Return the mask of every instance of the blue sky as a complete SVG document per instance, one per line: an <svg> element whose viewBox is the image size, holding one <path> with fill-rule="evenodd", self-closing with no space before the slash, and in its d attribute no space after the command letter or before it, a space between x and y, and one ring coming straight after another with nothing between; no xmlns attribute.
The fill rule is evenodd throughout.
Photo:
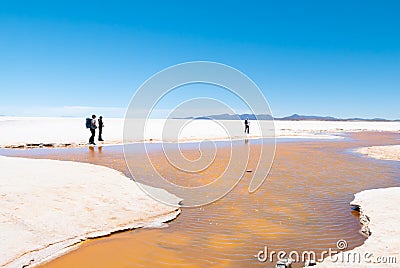
<svg viewBox="0 0 400 268"><path fill-rule="evenodd" d="M122 115L136 89L153 74L174 64L196 60L221 62L238 69L246 74L260 87L268 101L275 116L285 116L293 113L337 116L342 117L382 117L392 119L400 118L399 106L400 92L400 1L159 1L103 1L84 1L1 1L0 6L0 114L11 115L66 115L83 116L94 111L109 116ZM160 104L159 110L171 108L177 99L171 97ZM215 95L212 87L203 87L201 95ZM184 95L189 98L196 97L199 91L194 90ZM223 94L216 94L223 99L230 99Z"/></svg>

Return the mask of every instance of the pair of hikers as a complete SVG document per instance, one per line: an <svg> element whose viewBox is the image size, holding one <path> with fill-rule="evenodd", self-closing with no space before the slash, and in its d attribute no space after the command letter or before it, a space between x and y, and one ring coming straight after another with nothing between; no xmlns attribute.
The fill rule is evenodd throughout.
<svg viewBox="0 0 400 268"><path fill-rule="evenodd" d="M102 130L104 126L103 121L103 117L101 116L99 117L98 122L98 127L97 124L96 119L96 115L92 115L92 119L88 118L86 120L86 127L90 129L91 135L89 139L89 144L93 145L97 145L94 142L97 127L99 128L99 132L98 141L104 141L102 138Z"/></svg>

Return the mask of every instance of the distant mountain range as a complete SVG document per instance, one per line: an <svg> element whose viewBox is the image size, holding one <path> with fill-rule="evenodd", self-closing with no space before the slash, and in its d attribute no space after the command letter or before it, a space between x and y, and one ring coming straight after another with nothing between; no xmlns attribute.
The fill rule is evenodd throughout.
<svg viewBox="0 0 400 268"><path fill-rule="evenodd" d="M194 117L174 118L177 119L188 119L211 120L244 120L247 118L250 120L271 120L272 118L275 120L290 121L306 121L304 120L313 121L362 121L383 122L399 122L400 120L391 120L380 118L367 119L363 118L349 118L345 119L328 116L324 116L302 115L294 114L290 116L278 118L276 117L274 118L270 115L266 114L220 114L216 115L211 115L198 117Z"/></svg>

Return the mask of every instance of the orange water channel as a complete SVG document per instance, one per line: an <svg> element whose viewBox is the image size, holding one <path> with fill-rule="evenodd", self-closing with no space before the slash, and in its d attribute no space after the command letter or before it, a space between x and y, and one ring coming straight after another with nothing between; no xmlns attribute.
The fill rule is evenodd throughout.
<svg viewBox="0 0 400 268"><path fill-rule="evenodd" d="M193 267L273 267L274 263L268 262L262 263L254 256L267 245L269 251L315 251L318 255L322 250L336 249L336 242L340 239L347 240L349 250L362 244L365 239L359 232L360 228L358 213L348 205L353 198L353 194L366 189L394 186L400 186L399 174L400 166L397 162L376 160L364 157L352 152L352 149L363 146L387 144L399 144L400 134L380 132L382 133L353 133L343 140L321 141L300 140L296 142L278 142L275 160L267 180L259 190L252 194L248 193L248 174L227 196L216 202L199 208L183 208L180 216L171 222L164 228L145 228L113 234L107 237L89 240L81 244L78 249L41 266L43 268L80 267L168 267L172 266ZM131 176L125 164L121 146L67 149L54 149L2 150L1 154L38 158L45 158L86 162L111 167ZM228 148L221 146L218 150L214 166L191 178L191 184L200 184L208 182L222 171L229 158ZM155 151L150 156L158 162L157 167L164 176L169 177L177 183L186 181L185 175L175 174L160 152ZM136 173L145 178L150 175L143 163L143 155L137 154ZM200 155L196 148L189 148L183 152L189 158L195 159ZM251 146L251 152L256 152L259 146L255 140L235 146ZM250 157L249 168L255 168L256 161ZM302 267L300 263L292 267Z"/></svg>

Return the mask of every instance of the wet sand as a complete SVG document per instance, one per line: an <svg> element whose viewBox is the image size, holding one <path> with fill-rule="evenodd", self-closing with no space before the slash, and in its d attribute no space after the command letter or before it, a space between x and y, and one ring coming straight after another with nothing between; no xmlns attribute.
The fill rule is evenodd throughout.
<svg viewBox="0 0 400 268"><path fill-rule="evenodd" d="M131 267L188 266L195 267L214 266L223 267L272 266L272 264L258 262L255 255L266 246L271 250L299 251L308 250L320 252L329 248L336 249L336 240L345 239L350 249L361 245L366 238L359 233L360 227L357 211L352 211L349 205L356 193L366 189L380 188L400 185L399 176L400 167L398 163L380 161L363 157L351 152L354 148L379 145L398 144L399 134L380 132L371 133L362 132L352 134L349 138L341 141L315 141L278 143L276 157L270 175L262 187L255 194L249 194L247 190L249 179L247 174L233 191L224 198L212 204L199 208L188 208L183 210L180 216L169 224L168 228L154 229L140 229L86 242L78 249L41 267ZM0 151L4 154L95 163L116 169L130 176L125 164L121 147L114 147L71 149L43 149L12 151ZM176 174L176 170L170 168L165 158L156 149L151 155L158 163L157 169L172 180L180 184L197 185L209 182L223 170L223 166L229 159L229 149L221 146L218 150L214 166L200 174L188 178L182 174ZM138 154L136 174L145 177L149 174L142 165L142 155ZM183 153L189 158L195 159L200 155L196 149L188 149ZM251 141L241 146L250 146L252 155L257 155L258 145ZM254 169L255 159L251 158L248 167ZM298 264L292 267L302 267Z"/></svg>

